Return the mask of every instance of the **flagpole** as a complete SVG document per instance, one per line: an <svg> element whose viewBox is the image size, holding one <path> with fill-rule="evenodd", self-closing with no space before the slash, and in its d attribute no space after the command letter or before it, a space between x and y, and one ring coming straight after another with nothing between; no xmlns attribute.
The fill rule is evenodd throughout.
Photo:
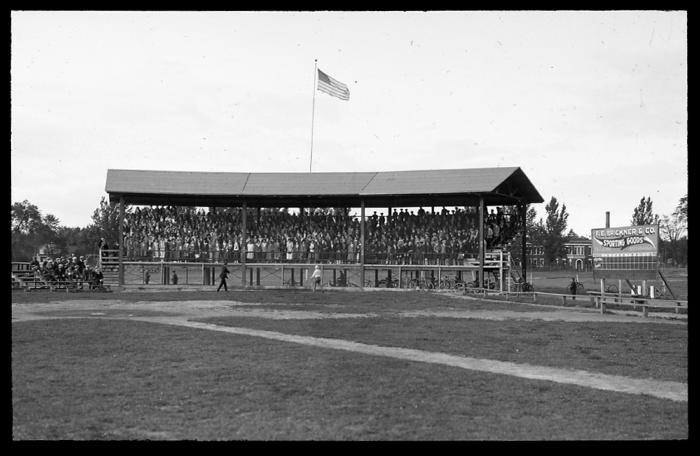
<svg viewBox="0 0 700 456"><path fill-rule="evenodd" d="M315 59L314 68L314 86L313 91L312 112L311 135L311 145L310 156L309 171L311 174L312 170L313 145L313 134L314 120L315 102L316 84L317 72L318 74L317 67L317 59Z"/></svg>

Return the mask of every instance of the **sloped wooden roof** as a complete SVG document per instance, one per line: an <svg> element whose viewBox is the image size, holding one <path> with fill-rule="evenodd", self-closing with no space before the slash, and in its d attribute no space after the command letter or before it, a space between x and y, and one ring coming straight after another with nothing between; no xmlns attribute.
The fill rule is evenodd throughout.
<svg viewBox="0 0 700 456"><path fill-rule="evenodd" d="M122 196L127 204L219 206L240 206L244 201L250 206L277 207L302 207L319 206L358 207L363 199L367 207L451 205L468 205L478 202L479 196L483 196L488 204L541 203L543 199L519 166L506 168L489 168L376 172L283 173L192 172L112 169L107 170L106 191L114 203Z"/></svg>

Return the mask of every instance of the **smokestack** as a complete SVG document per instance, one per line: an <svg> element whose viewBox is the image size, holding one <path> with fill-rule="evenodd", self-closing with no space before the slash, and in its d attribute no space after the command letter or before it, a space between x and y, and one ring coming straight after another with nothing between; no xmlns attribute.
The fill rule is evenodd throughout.
<svg viewBox="0 0 700 456"><path fill-rule="evenodd" d="M606 217L605 228L610 228L610 212L608 211L606 211Z"/></svg>

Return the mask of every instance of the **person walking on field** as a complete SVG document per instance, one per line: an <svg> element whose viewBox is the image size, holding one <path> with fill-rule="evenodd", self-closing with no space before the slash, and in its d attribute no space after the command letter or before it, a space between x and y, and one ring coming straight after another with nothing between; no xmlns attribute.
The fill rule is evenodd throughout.
<svg viewBox="0 0 700 456"><path fill-rule="evenodd" d="M225 291L227 292L227 285L226 280L228 276L229 272L226 261L224 261L223 268L219 276L221 280L221 281L218 288L217 287L217 291L218 293L223 285Z"/></svg>
<svg viewBox="0 0 700 456"><path fill-rule="evenodd" d="M321 278L322 274L319 266L317 264L313 273L311 277L312 281L313 288L313 292L317 291L316 290L317 284L320 288L321 284Z"/></svg>
<svg viewBox="0 0 700 456"><path fill-rule="evenodd" d="M569 289L572 295L576 295L577 287L576 279L572 277L572 281L570 284Z"/></svg>

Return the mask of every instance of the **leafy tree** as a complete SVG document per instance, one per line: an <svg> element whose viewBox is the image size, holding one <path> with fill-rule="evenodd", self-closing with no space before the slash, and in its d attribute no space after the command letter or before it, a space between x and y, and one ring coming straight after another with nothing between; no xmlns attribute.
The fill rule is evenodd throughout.
<svg viewBox="0 0 700 456"><path fill-rule="evenodd" d="M648 195L645 200L643 196L638 206L634 209L633 216L631 223L633 225L647 225L656 224L660 221L658 215L653 214L653 203Z"/></svg>
<svg viewBox="0 0 700 456"><path fill-rule="evenodd" d="M687 237L688 231L687 208L687 194L680 199L679 203L675 210L671 216L664 215L659 224L659 234L663 243L668 244L664 248L662 253L664 257L671 257L676 264L687 264Z"/></svg>
<svg viewBox="0 0 700 456"><path fill-rule="evenodd" d="M11 207L11 256L13 260L22 261L29 261L33 255L37 253L41 246L55 241L57 236L57 232L59 225L59 220L54 216L50 214L43 216L37 206L32 204L27 199L20 203L13 203Z"/></svg>
<svg viewBox="0 0 700 456"><path fill-rule="evenodd" d="M103 196L100 201L100 205L93 213L92 219L93 223L87 227L87 232L86 240L90 243L93 250L103 236L111 248L116 248L120 240L119 227L119 206L116 204L113 205ZM127 206L125 209L125 215L131 211L131 208Z"/></svg>
<svg viewBox="0 0 700 456"><path fill-rule="evenodd" d="M680 213L678 214L687 220L688 214L688 196L686 193L680 200L676 210L676 211Z"/></svg>
<svg viewBox="0 0 700 456"><path fill-rule="evenodd" d="M532 244L538 244L542 242L544 231L544 226L542 220L537 221L537 212L535 208L528 205L526 206L525 223L527 236L526 241ZM509 248L513 260L520 261L522 253L522 230L519 230L517 235L513 239ZM520 219L518 219L518 224L520 223Z"/></svg>
<svg viewBox="0 0 700 456"><path fill-rule="evenodd" d="M564 245L566 240L563 233L566 229L569 214L567 213L565 203L559 207L559 203L553 195L550 201L545 207L546 216L542 241L544 252L545 262L550 263L557 259L566 255L566 251Z"/></svg>
<svg viewBox="0 0 700 456"><path fill-rule="evenodd" d="M36 229L42 224L40 211L36 205L31 204L27 199L20 203L14 203L11 207L11 222L12 232L28 235L36 231Z"/></svg>
<svg viewBox="0 0 700 456"><path fill-rule="evenodd" d="M58 230L57 234L56 247L61 254L69 254L74 253L79 256L83 255L84 256L95 253L95 246L93 242L91 242L89 230L85 228L73 227L65 227L61 226Z"/></svg>

